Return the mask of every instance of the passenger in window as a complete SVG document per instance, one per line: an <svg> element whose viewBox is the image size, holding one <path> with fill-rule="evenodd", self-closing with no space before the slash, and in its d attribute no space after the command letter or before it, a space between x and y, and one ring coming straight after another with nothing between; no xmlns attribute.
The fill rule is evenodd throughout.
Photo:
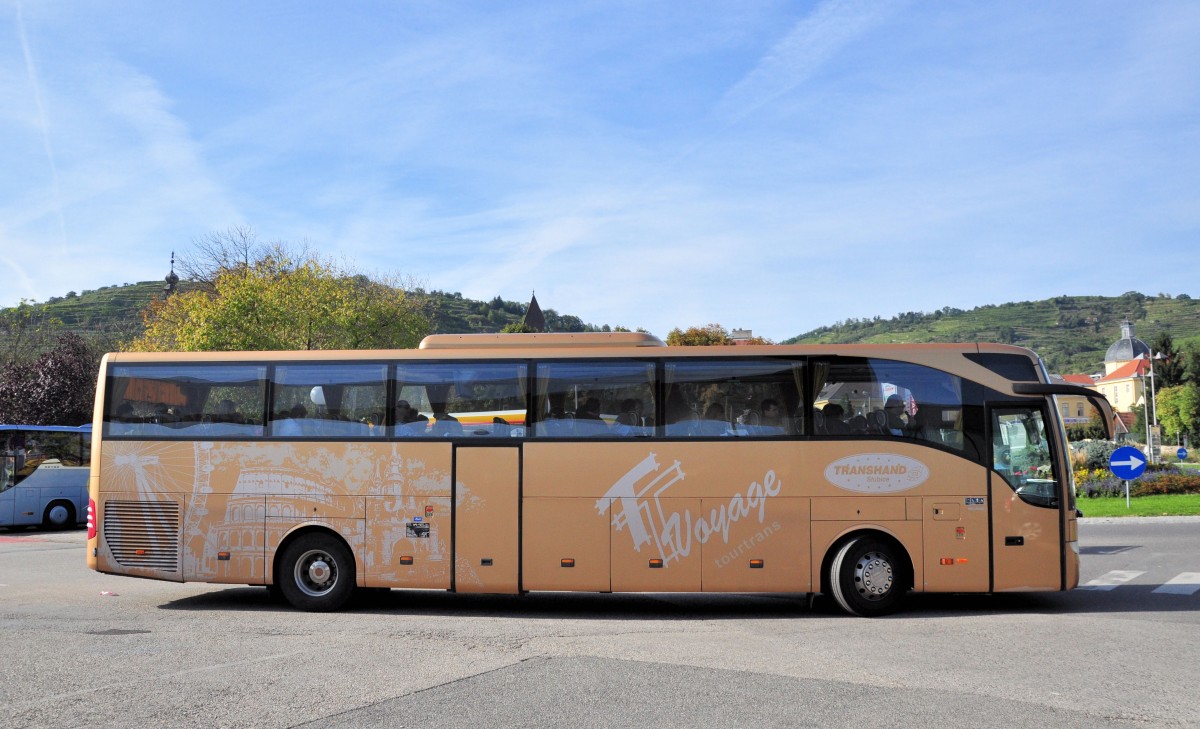
<svg viewBox="0 0 1200 729"><path fill-rule="evenodd" d="M886 418L886 424L887 432L894 436L906 436L910 435L909 424L905 419L905 409L904 400L898 395L890 395L885 402L884 411Z"/></svg>
<svg viewBox="0 0 1200 729"><path fill-rule="evenodd" d="M410 403L406 400L398 400L395 407L395 419L397 435L417 435L424 434L428 427L428 418L411 407Z"/></svg>
<svg viewBox="0 0 1200 729"><path fill-rule="evenodd" d="M600 420L601 416L600 409L601 409L600 400L595 397L588 397L576 412L576 419L585 419Z"/></svg>
<svg viewBox="0 0 1200 729"><path fill-rule="evenodd" d="M781 434L785 432L785 419L779 402L773 398L765 398L760 405L760 433L765 434Z"/></svg>
<svg viewBox="0 0 1200 729"><path fill-rule="evenodd" d="M431 405L433 412L433 423L429 433L435 437L455 437L464 435L460 422L446 411L446 404L434 402Z"/></svg>
<svg viewBox="0 0 1200 729"><path fill-rule="evenodd" d="M641 401L631 398L622 401L620 409L621 410L616 419L616 424L632 427L639 427L643 425L641 414Z"/></svg>
<svg viewBox="0 0 1200 729"><path fill-rule="evenodd" d="M127 401L123 401L117 408L114 420L118 422L135 422L134 409L131 403Z"/></svg>
<svg viewBox="0 0 1200 729"><path fill-rule="evenodd" d="M229 423L244 423L244 419L242 415L236 411L235 405L231 399L222 399L218 406L218 412L216 422Z"/></svg>
<svg viewBox="0 0 1200 729"><path fill-rule="evenodd" d="M575 436L601 436L609 434L608 424L601 417L601 403L597 397L588 397L578 409L575 414Z"/></svg>
<svg viewBox="0 0 1200 729"><path fill-rule="evenodd" d="M718 403L711 403L705 410L704 415L699 424L699 434L709 436L719 436L728 435L729 427L728 421L726 420L724 407Z"/></svg>
<svg viewBox="0 0 1200 729"><path fill-rule="evenodd" d="M822 409L826 433L834 435L848 434L848 428L843 418L845 413L841 405L834 403L828 403Z"/></svg>
<svg viewBox="0 0 1200 729"><path fill-rule="evenodd" d="M673 390L667 398L665 406L666 434L670 436L677 435L687 436L694 435L699 419L697 413L691 409L682 394L677 390Z"/></svg>

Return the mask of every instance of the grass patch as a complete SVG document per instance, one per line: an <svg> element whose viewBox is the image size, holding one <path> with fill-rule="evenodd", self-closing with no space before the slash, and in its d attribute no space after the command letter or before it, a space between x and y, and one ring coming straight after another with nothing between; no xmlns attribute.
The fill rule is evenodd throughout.
<svg viewBox="0 0 1200 729"><path fill-rule="evenodd" d="M1077 505L1086 517L1155 516L1181 516L1200 515L1200 494L1176 494L1172 495L1153 495L1134 497L1130 499L1130 505L1127 509L1124 496L1083 498L1077 499Z"/></svg>

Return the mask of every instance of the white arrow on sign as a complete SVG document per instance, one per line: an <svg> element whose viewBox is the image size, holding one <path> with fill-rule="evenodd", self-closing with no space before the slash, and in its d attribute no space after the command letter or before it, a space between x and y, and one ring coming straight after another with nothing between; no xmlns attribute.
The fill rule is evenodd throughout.
<svg viewBox="0 0 1200 729"><path fill-rule="evenodd" d="M1134 456L1130 456L1128 461L1114 461L1109 465L1114 466L1126 466L1132 469L1138 468L1143 465L1145 461Z"/></svg>

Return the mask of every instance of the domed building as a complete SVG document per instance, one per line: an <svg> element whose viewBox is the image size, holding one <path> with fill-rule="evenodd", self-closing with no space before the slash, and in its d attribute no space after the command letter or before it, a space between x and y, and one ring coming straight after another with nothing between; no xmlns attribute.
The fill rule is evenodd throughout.
<svg viewBox="0 0 1200 729"><path fill-rule="evenodd" d="M1144 342L1134 336L1134 323L1126 319L1121 325L1121 337L1108 348L1104 361L1105 375L1095 382L1095 388L1107 398L1115 411L1130 412L1135 406L1142 405L1147 399L1145 391L1146 379L1150 374L1150 347Z"/></svg>
<svg viewBox="0 0 1200 729"><path fill-rule="evenodd" d="M1137 359L1147 359L1150 355L1150 348L1141 340L1134 336L1134 326L1132 321L1124 320L1121 325L1121 338L1111 345L1108 349L1104 360L1106 376L1130 361Z"/></svg>

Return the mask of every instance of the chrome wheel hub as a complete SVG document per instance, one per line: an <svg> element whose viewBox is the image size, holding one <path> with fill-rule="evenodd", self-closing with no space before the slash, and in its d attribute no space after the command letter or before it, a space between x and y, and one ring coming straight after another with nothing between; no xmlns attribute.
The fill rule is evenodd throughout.
<svg viewBox="0 0 1200 729"><path fill-rule="evenodd" d="M307 595L317 597L327 594L337 584L337 571L336 562L325 552L318 550L314 550L304 554L296 563L295 570L295 581L298 588Z"/></svg>
<svg viewBox="0 0 1200 729"><path fill-rule="evenodd" d="M894 569L884 554L876 552L869 552L861 557L855 565L855 586L859 594L867 600L881 600L889 594L894 584Z"/></svg>

